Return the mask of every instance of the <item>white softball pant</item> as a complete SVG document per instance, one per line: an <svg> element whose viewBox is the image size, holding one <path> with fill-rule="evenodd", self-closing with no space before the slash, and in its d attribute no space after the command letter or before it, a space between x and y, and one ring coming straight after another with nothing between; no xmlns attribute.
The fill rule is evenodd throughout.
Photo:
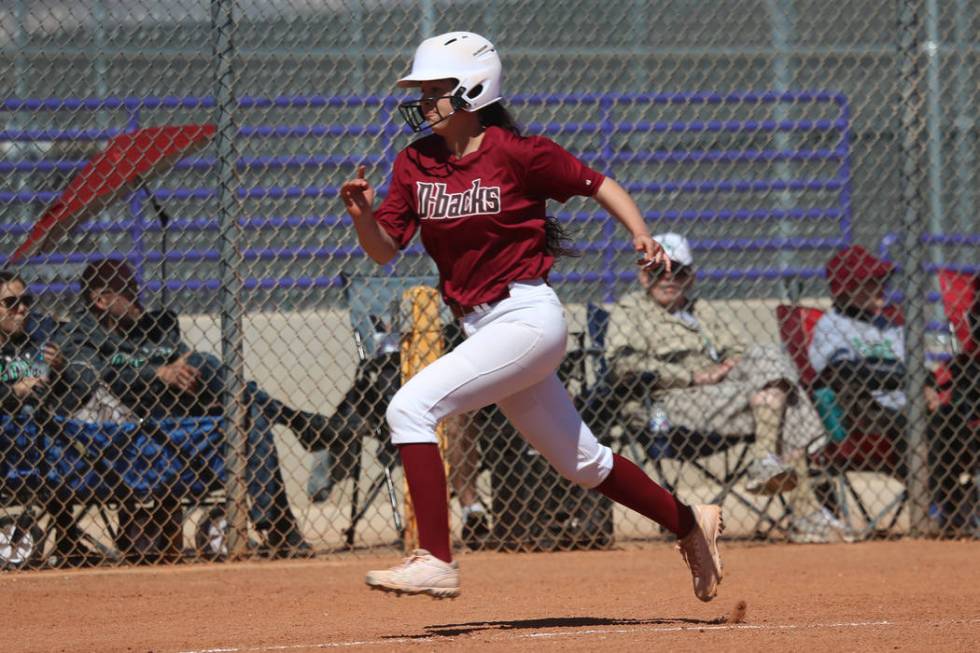
<svg viewBox="0 0 980 653"><path fill-rule="evenodd" d="M612 450L600 444L579 415L568 393L555 372L565 353L567 338L567 326L562 305L553 290L541 280L511 283L509 297L482 311L478 310L464 317L461 324L468 338L452 351L430 364L412 378L396 393L387 410L387 418L394 444L436 443L436 422L446 417L475 410L494 403L532 446L546 458L564 477L588 489L600 484L612 470Z"/></svg>

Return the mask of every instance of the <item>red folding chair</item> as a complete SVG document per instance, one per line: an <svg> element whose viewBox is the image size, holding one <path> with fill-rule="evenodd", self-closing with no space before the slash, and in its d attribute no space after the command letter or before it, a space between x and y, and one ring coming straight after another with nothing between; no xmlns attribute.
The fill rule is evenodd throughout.
<svg viewBox="0 0 980 653"><path fill-rule="evenodd" d="M969 394L954 397L954 383L964 383L964 378L954 379L952 370L944 365L937 370L936 386L939 395L940 405L930 425L930 474L934 482L932 499L941 525L945 532L955 536L980 534L976 521L977 507L980 503L980 455L976 449L980 440L980 422L976 406L970 403ZM960 368L959 374L970 374L971 361L980 361L980 343L971 332L970 313L978 309L978 291L980 287L980 276L942 268L938 274L944 311L953 332L960 344L960 352L951 363L953 368ZM963 393L965 388L960 387L957 394Z"/></svg>
<svg viewBox="0 0 980 653"><path fill-rule="evenodd" d="M883 473L901 480L904 476L903 462L894 440L886 434L872 433L852 433L838 441L830 441L810 456L811 468L817 474L822 473L838 481L835 494L837 512L849 524L855 507L865 521L865 528L854 530L865 537L880 532L888 533L895 525L907 501L907 489L903 490L876 513L871 512L847 475L852 472L868 472ZM818 375L809 363L808 350L816 324L825 312L819 308L779 304L776 310L781 340L798 369L802 385L813 395L813 383ZM896 310L892 317L901 324L902 316ZM881 524L887 519L887 525L882 529Z"/></svg>
<svg viewBox="0 0 980 653"><path fill-rule="evenodd" d="M950 322L953 331L960 343L964 351L971 353L980 346L971 336L968 316L975 300L977 279L974 275L947 269L941 269L938 274L945 315Z"/></svg>

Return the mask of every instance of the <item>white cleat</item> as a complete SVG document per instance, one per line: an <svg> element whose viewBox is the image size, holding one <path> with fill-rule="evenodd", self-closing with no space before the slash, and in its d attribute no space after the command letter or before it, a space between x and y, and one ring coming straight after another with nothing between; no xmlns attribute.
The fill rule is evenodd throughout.
<svg viewBox="0 0 980 653"><path fill-rule="evenodd" d="M454 598L459 595L459 568L458 561L447 563L435 557L423 549L417 549L400 564L387 570L373 570L368 572L365 582L372 589L400 594L427 594L437 599Z"/></svg>
<svg viewBox="0 0 980 653"><path fill-rule="evenodd" d="M698 599L705 602L711 601L717 595L717 587L722 581L722 564L717 543L718 538L724 529L724 525L720 507L716 505L696 505L691 507L695 518L695 525L691 532L678 542L677 547L692 574L694 591Z"/></svg>

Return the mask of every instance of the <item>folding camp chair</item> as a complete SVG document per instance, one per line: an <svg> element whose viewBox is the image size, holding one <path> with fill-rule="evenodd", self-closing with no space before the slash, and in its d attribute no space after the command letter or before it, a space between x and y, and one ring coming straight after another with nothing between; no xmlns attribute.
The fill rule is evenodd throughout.
<svg viewBox="0 0 980 653"><path fill-rule="evenodd" d="M3 415L0 419L0 512L0 570L21 568L39 564L47 533L42 527L44 476L42 465L43 450L37 437L37 429L32 420L25 420Z"/></svg>
<svg viewBox="0 0 980 653"><path fill-rule="evenodd" d="M767 537L772 531L785 529L789 513L782 496L770 497L760 506L757 500L744 495L736 488L746 475L750 461L748 456L753 440L751 435L734 438L711 433L703 434L659 423L655 415L656 408L651 399L657 388L656 374L646 373L628 382L613 377L607 360L606 339L610 318L609 311L590 303L587 307L587 329L590 341L589 356L594 359L595 383L588 387L579 403L584 418L601 441L612 442L612 430L619 427L618 451L628 450L634 461L649 460L653 465L658 483L675 493L682 479L692 471L717 490L706 502L721 504L730 499L742 504L756 519L753 532L756 536ZM647 428L638 434L623 424L619 412L628 399L643 401L650 416ZM769 508L777 503L782 506L779 515L773 518ZM721 459L713 465L704 459L720 454ZM674 474L668 474L667 461L675 462Z"/></svg>
<svg viewBox="0 0 980 653"><path fill-rule="evenodd" d="M930 511L939 523L942 535L980 537L980 424L973 392L967 387L970 370L976 368L976 361L980 361L980 340L974 334L975 325L970 321L978 319L976 312L980 306L980 275L949 269L940 269L938 273L941 296L949 327L959 346L951 348L950 368L943 364L936 370L936 386L940 404L929 423L929 460L932 501Z"/></svg>
<svg viewBox="0 0 980 653"><path fill-rule="evenodd" d="M220 499L224 476L222 420L212 417L154 420L127 423L85 422L51 415L41 419L21 416L4 418L0 428L0 484L8 506L12 501L21 507L18 515L1 520L0 555L7 566L39 565L49 544L53 545L51 559L57 564L87 557L112 560L130 553L144 561L151 555L180 555L179 527L182 508L213 504ZM130 502L143 508L166 507L173 529L141 532L139 524L114 524L107 510L124 502ZM108 540L96 538L81 528L79 523L92 512ZM71 543L55 541L55 530Z"/></svg>
<svg viewBox="0 0 980 653"><path fill-rule="evenodd" d="M378 441L377 460L381 468L371 482L362 503L360 499L360 477L363 463L359 455L351 473L353 484L351 502L351 524L345 531L346 544L353 547L357 524L364 516L382 489L386 489L395 530L400 535L403 529L399 505L391 473L398 463L397 452L390 441L384 416L388 403L401 382L400 354L401 336L408 328L406 311L402 299L405 292L417 286L437 287L437 278L433 276L401 276L397 277L345 275L345 292L358 358L355 380L342 405L347 404L365 420ZM444 323L452 318L445 306L440 308L440 315Z"/></svg>
<svg viewBox="0 0 980 653"><path fill-rule="evenodd" d="M866 524L863 529L854 529L861 539L879 533L889 533L895 526L907 502L908 494L905 487L876 512L872 512L848 475L859 472L881 473L904 482L906 470L899 443L902 434L890 433L853 433L847 436L840 421L839 409L834 405L832 394L813 386L818 374L809 364L808 351L815 326L824 312L818 308L790 305L778 305L776 311L781 339L800 373L801 383L813 398L831 438L828 443L810 456L811 474L827 476L837 481L834 492L818 491L832 511L853 527L851 516L856 509ZM895 318L900 320L900 315L895 312Z"/></svg>

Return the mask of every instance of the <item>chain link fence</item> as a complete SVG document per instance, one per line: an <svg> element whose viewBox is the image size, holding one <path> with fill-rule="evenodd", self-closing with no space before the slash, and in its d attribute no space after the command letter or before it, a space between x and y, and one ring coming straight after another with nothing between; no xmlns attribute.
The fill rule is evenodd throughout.
<svg viewBox="0 0 980 653"><path fill-rule="evenodd" d="M460 28L484 34L496 44L504 63L506 101L527 133L544 134L630 190L674 261L674 269L638 275L627 237L594 203L576 199L548 209L573 231L581 256L560 259L549 280L568 307L570 349L559 373L595 434L688 502L723 502L731 537L817 542L908 535L978 536L977 180L980 9L969 1L680 0L444 1L258 0L9 0L0 10L0 218L3 433L0 437L0 566L12 567L313 555L402 545L412 528L397 453L388 441L383 411L405 376L463 337L445 307L427 304L438 281L418 242L381 270L361 253L337 191L362 163L382 194L396 153L414 138L399 119L394 85L423 37ZM664 537L656 525L562 480L492 407L442 424L456 540L469 548L520 550L602 547Z"/></svg>

